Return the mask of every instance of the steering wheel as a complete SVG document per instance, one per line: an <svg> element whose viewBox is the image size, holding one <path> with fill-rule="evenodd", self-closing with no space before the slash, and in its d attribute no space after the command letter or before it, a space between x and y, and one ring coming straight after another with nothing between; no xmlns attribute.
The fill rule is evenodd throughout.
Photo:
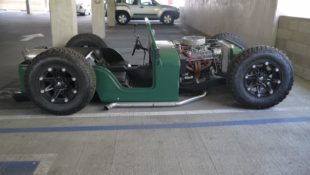
<svg viewBox="0 0 310 175"><path fill-rule="evenodd" d="M136 50L140 50L141 49L145 51L149 50L145 48L144 48L141 43L139 35L138 37L137 35L136 39L132 54L132 57L134 55Z"/></svg>

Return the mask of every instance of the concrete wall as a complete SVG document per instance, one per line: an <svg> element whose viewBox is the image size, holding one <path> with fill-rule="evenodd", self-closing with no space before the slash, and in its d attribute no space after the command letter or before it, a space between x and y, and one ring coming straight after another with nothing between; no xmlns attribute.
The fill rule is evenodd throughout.
<svg viewBox="0 0 310 175"><path fill-rule="evenodd" d="M26 10L26 0L0 0L0 9L11 10ZM49 7L48 6L48 0L29 0L31 9L33 11L48 11Z"/></svg>
<svg viewBox="0 0 310 175"><path fill-rule="evenodd" d="M277 37L276 46L277 47L285 52L289 56L293 63L294 67L295 74L299 75L305 79L310 80L310 19L307 19L291 17L281 16L279 20L279 25Z"/></svg>
<svg viewBox="0 0 310 175"><path fill-rule="evenodd" d="M186 0L185 5L182 11L182 19L184 23L208 35L213 35L220 32L231 32L240 36L251 45L265 44L270 45L274 45L275 41L277 28L276 25L277 21L276 17L277 5L277 0Z"/></svg>

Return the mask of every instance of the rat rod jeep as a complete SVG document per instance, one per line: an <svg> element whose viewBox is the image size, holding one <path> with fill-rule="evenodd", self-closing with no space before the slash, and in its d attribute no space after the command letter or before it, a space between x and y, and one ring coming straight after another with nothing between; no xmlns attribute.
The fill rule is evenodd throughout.
<svg viewBox="0 0 310 175"><path fill-rule="evenodd" d="M279 103L287 96L293 85L293 69L287 56L277 49L267 46L258 46L250 48L238 37L229 33L223 33L216 35L210 39L198 36L184 36L182 40L173 42L167 41L156 41L150 23L146 20L149 42L148 48L143 47L137 35L132 55L138 50L144 50L144 57L148 52L148 63L141 65L131 65L125 62L122 56L112 48L108 48L101 38L92 34L80 34L73 37L64 48L45 48L28 50L24 53L25 61L19 65L20 86L21 92L26 94L37 106L51 113L61 115L71 114L80 110L87 105L96 94L101 101L107 104L104 108L109 109L115 107L131 107L178 106L204 97L208 82L215 77L222 77L226 79L229 88L237 102L248 108L261 109L271 107ZM188 90L205 93L183 101L178 102L179 93L184 90Z"/></svg>

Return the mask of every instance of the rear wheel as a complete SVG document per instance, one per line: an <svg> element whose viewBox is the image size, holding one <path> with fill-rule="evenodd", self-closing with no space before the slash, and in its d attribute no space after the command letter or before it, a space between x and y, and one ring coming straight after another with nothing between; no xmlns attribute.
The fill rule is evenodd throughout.
<svg viewBox="0 0 310 175"><path fill-rule="evenodd" d="M25 75L26 89L26 93L33 102L42 109L57 115L64 115L71 114L80 110L88 104L94 95L96 84L95 75L94 71L82 55L68 48L52 48L38 55L33 61L27 70Z"/></svg>
<svg viewBox="0 0 310 175"><path fill-rule="evenodd" d="M210 39L226 40L231 42L235 44L244 49L247 48L248 48L248 47L247 43L243 41L240 37L232 33L220 33L215 35Z"/></svg>
<svg viewBox="0 0 310 175"><path fill-rule="evenodd" d="M98 36L94 34L88 33L83 33L74 36L67 42L66 47L86 47L103 48L107 48L107 46L105 42Z"/></svg>
<svg viewBox="0 0 310 175"><path fill-rule="evenodd" d="M268 108L273 106L281 102L289 93L292 87L293 83L293 71L291 63L286 55L282 52L277 49L271 47L265 46L260 46L252 48L246 50L236 58L233 61L230 66L229 71L228 83L234 97L238 102L247 107L252 108L259 109Z"/></svg>

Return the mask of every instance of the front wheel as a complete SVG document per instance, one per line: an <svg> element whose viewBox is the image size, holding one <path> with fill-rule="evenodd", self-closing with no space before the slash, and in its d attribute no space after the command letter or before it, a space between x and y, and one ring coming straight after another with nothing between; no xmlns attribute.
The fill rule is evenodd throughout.
<svg viewBox="0 0 310 175"><path fill-rule="evenodd" d="M230 88L235 99L240 103L246 107L250 108L259 109L268 108L278 104L288 95L292 87L293 83L293 71L291 63L286 55L278 49L266 46L257 46L259 47L250 48L241 53L238 57L234 59L229 68L228 80L228 84Z"/></svg>

